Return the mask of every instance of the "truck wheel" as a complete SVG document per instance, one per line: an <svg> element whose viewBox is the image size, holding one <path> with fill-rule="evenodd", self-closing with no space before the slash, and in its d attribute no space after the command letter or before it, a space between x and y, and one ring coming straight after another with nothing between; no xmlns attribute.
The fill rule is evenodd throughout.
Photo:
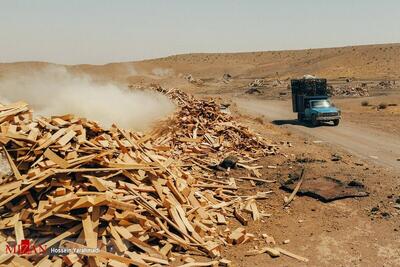
<svg viewBox="0 0 400 267"><path fill-rule="evenodd" d="M303 117L301 113L298 113L297 116L298 121L302 121L303 119Z"/></svg>
<svg viewBox="0 0 400 267"><path fill-rule="evenodd" d="M311 121L312 125L315 127L319 125L318 119L317 121L315 114L314 116L313 114Z"/></svg>
<svg viewBox="0 0 400 267"><path fill-rule="evenodd" d="M339 125L339 119L337 119L333 120L334 127L335 126Z"/></svg>

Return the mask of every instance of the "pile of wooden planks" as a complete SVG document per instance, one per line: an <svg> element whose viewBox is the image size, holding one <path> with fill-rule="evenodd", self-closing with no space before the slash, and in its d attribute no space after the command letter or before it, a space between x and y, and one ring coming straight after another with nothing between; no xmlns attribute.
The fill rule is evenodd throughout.
<svg viewBox="0 0 400 267"><path fill-rule="evenodd" d="M0 144L14 174L0 179L0 248L18 246L24 239L45 249L58 248L79 249L64 255L35 253L20 255L14 254L0 257L0 264L20 266L35 264L39 266L88 266L169 265L173 260L186 253L219 257L221 245L242 243L253 237L243 229L222 232L216 225L226 224L228 217L237 218L243 225L248 224L242 213L248 211L256 220L262 215L258 212L255 199L266 197L262 194L243 197L234 194L237 188L234 179L216 180L207 165L207 156L217 159L224 153L236 152L243 155L258 154L274 154L276 148L238 124L231 121L231 117L218 110L215 102L200 101L180 92L173 95L180 103L180 108L167 128L146 134L125 130L114 125L108 130L102 129L96 122L68 115L33 119L31 111L26 103L19 102L14 104L0 106ZM91 247L99 250L92 253Z"/></svg>
<svg viewBox="0 0 400 267"><path fill-rule="evenodd" d="M204 100L195 98L191 95L176 89L165 89L159 86L154 89L170 97L180 108L173 118L173 121L168 124L174 140L174 144L188 151L203 149L207 153L211 152L218 155L230 153L235 153L243 157L251 155L252 157L276 154L277 147L246 127L235 121L230 113L226 111L225 107L215 99Z"/></svg>

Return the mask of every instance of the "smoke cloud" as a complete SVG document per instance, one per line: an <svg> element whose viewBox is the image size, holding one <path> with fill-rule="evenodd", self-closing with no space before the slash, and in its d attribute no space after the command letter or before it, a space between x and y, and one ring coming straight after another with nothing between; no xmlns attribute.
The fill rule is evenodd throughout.
<svg viewBox="0 0 400 267"><path fill-rule="evenodd" d="M158 68L154 68L152 71L152 75L153 74L160 77L164 77L173 75L174 73L173 69Z"/></svg>
<svg viewBox="0 0 400 267"><path fill-rule="evenodd" d="M18 101L22 100L30 104L33 108L36 115L52 116L58 115L71 114L97 121L104 127L109 127L113 122L124 128L142 131L150 128L153 123L171 114L175 108L174 104L165 96L156 92L148 91L129 90L118 86L114 84L98 84L93 82L89 76L74 75L68 72L65 67L49 67L42 71L37 71L0 78L0 102L5 103Z"/></svg>

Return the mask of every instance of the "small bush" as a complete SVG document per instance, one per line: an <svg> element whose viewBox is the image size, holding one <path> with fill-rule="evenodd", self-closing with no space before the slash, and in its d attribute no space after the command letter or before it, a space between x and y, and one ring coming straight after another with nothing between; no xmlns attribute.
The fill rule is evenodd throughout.
<svg viewBox="0 0 400 267"><path fill-rule="evenodd" d="M378 109L385 109L389 106L385 103L381 103L378 105Z"/></svg>
<svg viewBox="0 0 400 267"><path fill-rule="evenodd" d="M366 101L362 101L361 103L361 106L369 106L369 102L365 100Z"/></svg>

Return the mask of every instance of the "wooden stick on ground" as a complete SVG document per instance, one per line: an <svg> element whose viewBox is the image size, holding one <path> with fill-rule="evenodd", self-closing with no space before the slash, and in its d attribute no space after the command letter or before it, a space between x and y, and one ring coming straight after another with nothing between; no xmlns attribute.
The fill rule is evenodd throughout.
<svg viewBox="0 0 400 267"><path fill-rule="evenodd" d="M268 180L252 177L240 177L237 179L249 180L257 181L259 182L270 183L274 183L277 181L275 180Z"/></svg>
<svg viewBox="0 0 400 267"><path fill-rule="evenodd" d="M284 205L285 207L289 205L294 198L301 186L304 179L305 173L305 168L303 168L301 174L300 179L296 186L287 200L285 200L285 204Z"/></svg>
<svg viewBox="0 0 400 267"><path fill-rule="evenodd" d="M278 247L274 249L278 250L278 251L282 254L287 256L298 260L303 262L307 262L310 260L304 257L300 256L299 256L290 252L279 247Z"/></svg>

